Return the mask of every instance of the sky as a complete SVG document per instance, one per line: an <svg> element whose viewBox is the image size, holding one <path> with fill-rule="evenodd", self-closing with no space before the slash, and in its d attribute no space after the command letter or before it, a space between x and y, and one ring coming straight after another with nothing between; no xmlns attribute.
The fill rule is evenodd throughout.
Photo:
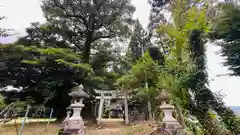
<svg viewBox="0 0 240 135"><path fill-rule="evenodd" d="M20 36L25 34L25 28L29 26L31 22L44 22L44 18L40 6L40 0L0 0L0 16L7 16L7 20L0 21L0 27L14 29L14 33L19 33L16 35L3 40L5 42L10 42L16 40ZM210 89L214 92L221 91L225 95L224 100L225 103L230 106L240 106L240 91L237 89L240 88L240 77L233 77L227 76L217 77L215 75L228 73L227 67L223 67L222 62L225 60L216 53L221 49L215 45L211 44L207 44L207 50L206 54L208 59L208 70L210 82ZM146 0L132 0L132 3L136 6L136 11L134 17L139 19L139 20L145 28L148 23L148 19L150 11L150 7Z"/></svg>

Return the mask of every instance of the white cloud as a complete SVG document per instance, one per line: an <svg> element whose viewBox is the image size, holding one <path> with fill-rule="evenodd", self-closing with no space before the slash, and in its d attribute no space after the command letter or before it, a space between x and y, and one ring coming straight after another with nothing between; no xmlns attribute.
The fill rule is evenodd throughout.
<svg viewBox="0 0 240 135"><path fill-rule="evenodd" d="M32 22L40 21L40 22L44 21L43 15L41 11L40 5L40 1L38 0L0 0L0 5L2 5L5 7L0 7L0 16L4 16L3 15L8 17L8 19L3 21L0 21L0 26L6 28L11 28L22 35L23 34L25 33L25 28ZM215 81L211 81L210 86L210 87L213 91L217 91L222 90L227 95L224 100L229 105L240 105L240 97L239 99L240 92L238 92L238 89L240 85L240 79L237 77L231 77L227 76L221 77L216 78L216 75L221 74L228 72L227 68L222 66L221 63L223 60L221 57L215 54L219 49L218 47L212 45L208 45L207 50L208 63L209 71L209 76L211 79L215 79ZM137 17L143 25L145 27L147 26L148 22L149 13L150 7L147 2L147 0L132 0L132 2L136 7L136 11L133 17ZM9 37L12 38L14 37Z"/></svg>

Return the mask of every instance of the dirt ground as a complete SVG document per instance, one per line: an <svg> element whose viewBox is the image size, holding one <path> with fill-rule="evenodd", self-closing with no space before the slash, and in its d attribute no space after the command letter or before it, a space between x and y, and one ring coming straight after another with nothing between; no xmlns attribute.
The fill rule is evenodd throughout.
<svg viewBox="0 0 240 135"><path fill-rule="evenodd" d="M109 128L110 127L104 127L100 129L98 129L94 127L90 127L86 128L86 135L146 135L152 131L152 130L149 125L149 123L144 123L142 124L141 124L133 126L128 126L120 125L118 126L116 125ZM28 124L24 126L23 134L21 135L57 135L57 133L60 127L58 124L50 124L48 128L46 128L46 124ZM0 134L3 135L17 135L16 131L16 127L12 125L10 126L6 126L2 125L1 127L0 125ZM18 129L19 131L20 126L19 124Z"/></svg>

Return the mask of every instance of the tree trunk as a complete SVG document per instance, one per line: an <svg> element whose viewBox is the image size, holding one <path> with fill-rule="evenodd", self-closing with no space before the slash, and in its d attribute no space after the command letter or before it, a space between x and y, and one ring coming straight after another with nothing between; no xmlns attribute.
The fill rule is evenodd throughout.
<svg viewBox="0 0 240 135"><path fill-rule="evenodd" d="M83 58L83 62L88 64L90 60L90 56L91 44L90 42L86 41L85 45L84 46Z"/></svg>
<svg viewBox="0 0 240 135"><path fill-rule="evenodd" d="M151 101L148 101L148 107L149 119L152 120L152 110Z"/></svg>
<svg viewBox="0 0 240 135"><path fill-rule="evenodd" d="M93 39L93 29L92 31L90 27L89 28L89 31L88 29L86 40L84 44L83 58L83 62L86 64L89 64L90 60L91 46ZM86 109L88 113L85 114L87 120L88 118L89 120L90 121L94 121L92 122L97 123L96 116L95 117L93 112L94 112L93 104L89 103L88 105L88 109L84 108ZM91 26L91 24L89 21L89 26L90 26Z"/></svg>
<svg viewBox="0 0 240 135"><path fill-rule="evenodd" d="M125 120L125 124L129 124L129 120L128 107L128 94L126 90L124 90L124 108Z"/></svg>
<svg viewBox="0 0 240 135"><path fill-rule="evenodd" d="M93 38L93 31L89 31L87 34L87 37L85 42L84 45L83 60L84 63L89 64L90 59L91 45Z"/></svg>
<svg viewBox="0 0 240 135"><path fill-rule="evenodd" d="M178 121L182 127L183 128L185 128L184 117L182 113L182 111L181 107L177 104L175 104L177 113L177 117Z"/></svg>
<svg viewBox="0 0 240 135"><path fill-rule="evenodd" d="M91 100L89 99L90 100L85 100L84 105L85 103L85 106L82 110L81 115L85 122L86 120L88 124L97 124L97 121L95 116L94 115L94 111L93 113L94 110L92 106L93 106L93 103L89 102Z"/></svg>

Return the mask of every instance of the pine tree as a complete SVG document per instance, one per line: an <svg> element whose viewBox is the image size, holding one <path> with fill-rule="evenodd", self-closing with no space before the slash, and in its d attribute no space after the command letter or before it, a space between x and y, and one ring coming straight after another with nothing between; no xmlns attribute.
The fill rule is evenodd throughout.
<svg viewBox="0 0 240 135"><path fill-rule="evenodd" d="M148 44L144 43L144 39L143 39L145 35L145 31L139 21L140 20L136 20L136 21L133 33L131 37L130 43L129 45L130 51L131 49L132 57L133 61L135 61L139 59L142 55L143 52L141 51L144 50L146 49L146 45Z"/></svg>

